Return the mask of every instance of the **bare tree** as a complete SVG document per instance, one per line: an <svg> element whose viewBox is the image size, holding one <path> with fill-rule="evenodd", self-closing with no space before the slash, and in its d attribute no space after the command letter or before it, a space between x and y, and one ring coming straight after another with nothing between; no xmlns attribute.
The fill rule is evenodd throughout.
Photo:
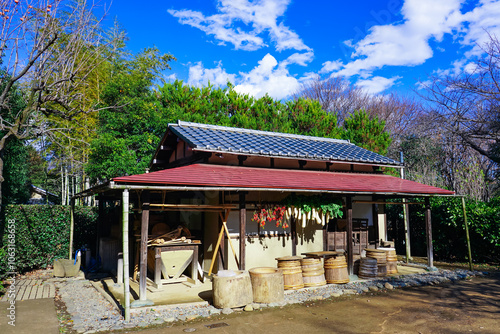
<svg viewBox="0 0 500 334"><path fill-rule="evenodd" d="M385 128L393 137L397 137L403 134L407 131L414 119L416 119L421 112L421 104L413 98L398 95L393 93L386 95L371 95L354 85L347 79L343 77L334 77L322 78L318 75L316 78L304 84L299 92L295 94L295 98L302 97L319 101L322 106L323 110L336 114L340 125L350 115L356 111L361 110L366 110L370 117L378 117L378 119L385 122Z"/></svg>
<svg viewBox="0 0 500 334"><path fill-rule="evenodd" d="M336 114L340 125L344 119L355 111L367 108L371 99L370 95L358 88L352 85L350 81L343 77L332 77L322 78L318 75L314 79L303 84L300 91L294 95L295 98L301 97L319 101L324 111Z"/></svg>
<svg viewBox="0 0 500 334"><path fill-rule="evenodd" d="M50 122L42 122L43 119L57 118L72 120L76 115L92 111L93 107L85 103L84 89L88 75L93 71L102 59L102 50L105 46L100 29L101 19L95 18L96 5L88 3L84 0L65 1L61 0L25 0L21 1L9 0L0 0L0 53L7 76L3 76L3 88L0 92L0 107L2 111L0 118L0 154L5 147L8 138L13 136L20 139L33 138L47 133L63 130L52 126ZM9 106L10 95L14 86L20 86L24 93L25 106L21 110L14 112ZM1 182L3 182L3 162L0 155L0 205L1 203Z"/></svg>
<svg viewBox="0 0 500 334"><path fill-rule="evenodd" d="M419 118L423 111L421 103L412 97L398 95L394 93L386 95L377 95L370 98L366 109L371 116L376 117L385 122L385 130L390 133L397 142L400 137L412 132L415 120Z"/></svg>
<svg viewBox="0 0 500 334"><path fill-rule="evenodd" d="M463 72L455 75L450 75L443 77L433 77L429 84L425 85L426 99L433 103L432 115L435 121L443 125L450 134L458 136L464 143L486 157L499 164L500 162L500 41L494 36L490 36L489 42L482 47L483 56L467 66Z"/></svg>

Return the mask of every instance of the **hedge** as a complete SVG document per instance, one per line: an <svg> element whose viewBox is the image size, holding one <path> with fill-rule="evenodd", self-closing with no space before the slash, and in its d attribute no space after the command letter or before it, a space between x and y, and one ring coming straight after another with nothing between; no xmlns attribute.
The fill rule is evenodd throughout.
<svg viewBox="0 0 500 334"><path fill-rule="evenodd" d="M462 202L460 198L435 197L431 199L432 230L434 254L435 260L454 261L466 261L468 258L466 236L464 223ZM466 207L473 262L500 263L500 197L496 197L489 202L484 202L466 199ZM425 211L423 205L410 205L411 254L417 256L426 256L426 250ZM399 254L405 254L403 221L401 204L387 207L388 222L392 229L390 237L396 239L396 247Z"/></svg>
<svg viewBox="0 0 500 334"><path fill-rule="evenodd" d="M14 222L15 230L16 252L15 259L16 271L20 273L39 268L44 268L53 263L55 258L67 258L69 249L70 217L70 207L57 205L9 205L4 207L3 213L4 217L0 226L0 249L6 250L9 238L8 223ZM75 214L74 249L80 248L86 244L91 247L95 245L97 229L97 207L75 207ZM0 278L5 276L8 271L7 262L7 256L1 256L0 261Z"/></svg>

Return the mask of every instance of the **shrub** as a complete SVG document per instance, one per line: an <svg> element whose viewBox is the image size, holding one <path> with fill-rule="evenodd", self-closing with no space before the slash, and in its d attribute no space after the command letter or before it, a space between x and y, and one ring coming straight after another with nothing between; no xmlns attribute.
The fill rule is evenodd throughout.
<svg viewBox="0 0 500 334"><path fill-rule="evenodd" d="M468 259L467 247L462 202L460 198L437 197L431 199L432 234L433 238L434 255L437 260L464 261ZM472 255L472 259L476 262L500 262L500 196L488 202L483 202L470 199L465 200ZM423 205L410 205L411 254L417 256L426 256L425 210ZM392 237L396 238L396 245L398 254L405 254L403 222L401 204L387 207L388 221L392 228Z"/></svg>
<svg viewBox="0 0 500 334"><path fill-rule="evenodd" d="M4 218L0 227L1 245L4 249L8 241L7 221L15 221L16 255L16 271L20 273L33 269L44 268L51 264L55 258L67 258L69 249L70 219L70 207L53 205L9 205L4 208ZM97 210L93 207L75 207L75 213L74 250L86 244L93 245L95 241L97 218ZM1 257L0 262L0 278L8 272L6 257Z"/></svg>

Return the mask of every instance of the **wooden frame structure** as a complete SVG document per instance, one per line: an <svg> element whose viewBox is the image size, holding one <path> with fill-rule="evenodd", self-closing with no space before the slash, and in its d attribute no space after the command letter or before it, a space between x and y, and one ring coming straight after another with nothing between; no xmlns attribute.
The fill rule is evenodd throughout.
<svg viewBox="0 0 500 334"><path fill-rule="evenodd" d="M153 158L150 166L154 172L113 179L106 183L75 195L72 199L110 192L110 197L121 202L122 212L123 269L125 302L125 320L130 319L129 289L129 232L130 196L134 196L138 204L134 211L140 214L140 257L139 300L146 301L146 291L148 252L148 233L150 225L150 213L154 211L187 211L220 213L227 210L238 211L239 245L239 257L236 261L240 270L246 269L246 237L248 198L254 192L281 194L286 193L327 194L341 198L345 204L346 223L346 235L353 236L353 204L364 202L359 200L354 201L354 196L370 196L371 200L363 203L371 205L373 223L378 225L378 205L387 204L380 199L415 197L425 197L428 264L433 267L432 232L429 197L436 194L423 192L421 186L413 189L407 184L396 182L394 178L381 180L381 167L403 168L399 162L359 148L346 141L223 127L191 123L180 122L170 125ZM238 200L231 204L189 204L169 203L165 196L166 192L193 193L202 192L223 193L227 191L238 194ZM212 132L210 138L229 132L247 146L234 147L235 141L229 140L224 146L219 143L228 136L223 135L210 145L202 144L207 138L194 138L182 129L190 128L196 129L196 133ZM155 284L161 284L161 254L163 247L157 247L155 251ZM198 274L198 246L181 246L193 251L191 276L195 281ZM297 219L291 218L291 254L297 255ZM349 237L346 246L348 270L352 275L354 264L353 258L354 252L352 238ZM219 220L219 247L223 248L222 238L228 234L225 226L226 216ZM267 151L252 146L256 137L268 139ZM363 191L365 184L353 188L354 179L372 181L373 188ZM338 157L342 148L356 149L354 156ZM218 266L227 267L227 262L223 258L224 249L215 254L219 257ZM304 152L300 145L291 144L290 137L296 142L308 143L302 146L311 148L312 152ZM350 180L341 182L342 188L336 188L331 185L346 177ZM269 149L273 141L280 141L280 149ZM331 155L324 154L325 145L332 148ZM316 188L305 185L309 179L315 182ZM286 154L285 145L296 145ZM263 170L271 176L260 178ZM252 183L244 178L251 173L249 180L259 180ZM337 178L326 183L324 179ZM391 184L395 189L389 188L385 184ZM104 208L99 200L99 210ZM443 190L440 194L451 194ZM303 176L302 182L295 182ZM227 173L231 173L231 181ZM190 264L185 262L185 268ZM189 177L184 177L187 172Z"/></svg>

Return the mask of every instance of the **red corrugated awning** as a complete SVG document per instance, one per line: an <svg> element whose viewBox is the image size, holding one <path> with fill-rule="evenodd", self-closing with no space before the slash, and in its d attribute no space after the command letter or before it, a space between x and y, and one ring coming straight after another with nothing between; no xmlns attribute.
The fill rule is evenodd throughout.
<svg viewBox="0 0 500 334"><path fill-rule="evenodd" d="M257 190L261 189L297 191L303 190L308 191L371 194L397 194L420 195L453 195L454 192L387 175L378 174L345 173L321 171L275 169L235 166L199 164L185 166L148 173L114 178L115 184L151 185L197 187L221 187L239 189L244 188Z"/></svg>

